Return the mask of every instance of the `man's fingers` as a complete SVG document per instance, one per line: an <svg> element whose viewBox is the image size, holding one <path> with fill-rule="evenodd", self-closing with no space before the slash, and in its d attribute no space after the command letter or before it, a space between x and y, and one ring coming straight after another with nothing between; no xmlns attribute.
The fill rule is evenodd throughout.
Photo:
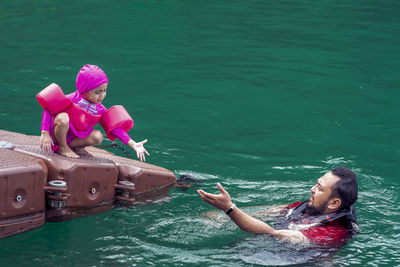
<svg viewBox="0 0 400 267"><path fill-rule="evenodd" d="M197 190L198 193L204 202L205 199L205 197L204 193L206 193L202 190Z"/></svg>
<svg viewBox="0 0 400 267"><path fill-rule="evenodd" d="M144 151L149 157L150 155L145 148Z"/></svg>
<svg viewBox="0 0 400 267"><path fill-rule="evenodd" d="M218 196L218 195L211 194L206 192L203 192L203 196L204 198L209 200L210 201L216 201Z"/></svg>
<svg viewBox="0 0 400 267"><path fill-rule="evenodd" d="M220 183L217 183L217 187L222 194L226 194L227 192L226 191Z"/></svg>
<svg viewBox="0 0 400 267"><path fill-rule="evenodd" d="M201 190L197 190L197 191L202 198L209 198L209 193L207 193L204 191L200 189Z"/></svg>
<svg viewBox="0 0 400 267"><path fill-rule="evenodd" d="M208 194L202 190L197 190L198 193L204 202L211 204L211 200L213 199L208 198L206 194Z"/></svg>

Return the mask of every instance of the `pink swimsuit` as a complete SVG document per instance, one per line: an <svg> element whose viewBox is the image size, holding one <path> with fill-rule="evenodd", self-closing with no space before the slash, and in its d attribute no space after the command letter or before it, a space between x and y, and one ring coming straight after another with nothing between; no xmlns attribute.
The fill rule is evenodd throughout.
<svg viewBox="0 0 400 267"><path fill-rule="evenodd" d="M88 112L94 115L100 115L107 111L103 104L98 104L92 103L85 99L79 91L75 91L75 92L67 95L66 97L75 103L79 105L79 107ZM69 125L70 127L67 136L67 145L76 137L80 138L84 138L88 136L93 130L91 127L85 131L78 131L70 121ZM45 110L44 109L41 126L41 130L48 131L52 135L54 128L54 118L49 111ZM123 130L119 128L112 130L112 134L113 134L118 138L125 144L131 139L127 133ZM53 150L57 148L56 146Z"/></svg>

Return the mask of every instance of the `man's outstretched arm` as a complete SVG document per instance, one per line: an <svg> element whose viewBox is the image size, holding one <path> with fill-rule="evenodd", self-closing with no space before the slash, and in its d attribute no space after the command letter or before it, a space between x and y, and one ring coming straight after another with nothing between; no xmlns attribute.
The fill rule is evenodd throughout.
<svg viewBox="0 0 400 267"><path fill-rule="evenodd" d="M288 230L276 230L270 226L266 223L259 220L249 215L244 212L239 208L234 208L232 212L228 215L237 226L241 229L247 232L259 234L270 234L270 235L286 239L292 242L299 243L299 242L306 243L309 241L300 231ZM201 197L203 201L204 201L221 210L225 212L233 205L231 198L228 192L224 189L220 183L216 184L220 192L221 193L217 195L208 193L202 190L197 191Z"/></svg>

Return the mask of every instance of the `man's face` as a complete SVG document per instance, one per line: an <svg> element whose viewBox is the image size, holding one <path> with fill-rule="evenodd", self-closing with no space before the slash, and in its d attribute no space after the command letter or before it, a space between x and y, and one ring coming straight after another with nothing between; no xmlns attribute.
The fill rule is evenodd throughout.
<svg viewBox="0 0 400 267"><path fill-rule="evenodd" d="M311 196L307 204L307 213L310 215L318 215L330 212L327 209L329 199L330 200L333 187L339 180L339 178L330 172L329 172L324 175L318 179L317 184L311 188Z"/></svg>

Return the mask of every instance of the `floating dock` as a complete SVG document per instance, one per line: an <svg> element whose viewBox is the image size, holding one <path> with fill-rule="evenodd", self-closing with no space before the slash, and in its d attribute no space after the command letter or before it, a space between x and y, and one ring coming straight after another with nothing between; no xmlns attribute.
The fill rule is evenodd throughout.
<svg viewBox="0 0 400 267"><path fill-rule="evenodd" d="M164 168L135 160L118 156L104 150L92 147L87 148L95 157L82 156L77 159L67 158L52 152L48 153L43 152L38 144L41 137L0 130L0 238L6 237L38 228L48 221L61 221L74 218L108 211L116 201L130 205L156 199L167 195L168 190L176 184L176 177L172 172Z"/></svg>

